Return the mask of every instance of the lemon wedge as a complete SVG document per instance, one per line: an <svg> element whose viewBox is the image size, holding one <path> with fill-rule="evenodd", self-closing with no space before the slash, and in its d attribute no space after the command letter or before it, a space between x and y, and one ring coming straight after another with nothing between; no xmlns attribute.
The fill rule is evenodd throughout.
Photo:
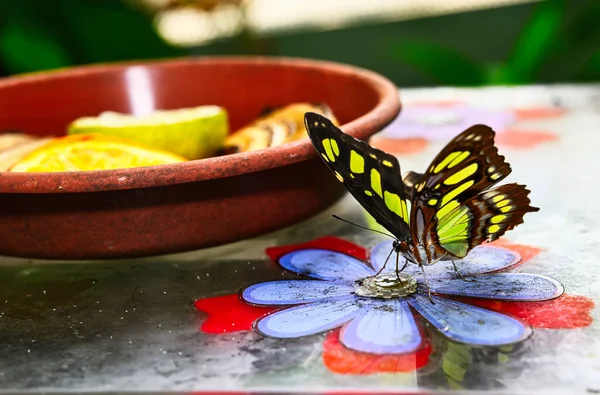
<svg viewBox="0 0 600 395"><path fill-rule="evenodd" d="M185 162L187 159L169 152L152 148L147 148L126 140L109 136L95 135L77 135L58 138L29 153L26 157L13 165L8 171L13 172L57 172L103 170L109 170Z"/></svg>

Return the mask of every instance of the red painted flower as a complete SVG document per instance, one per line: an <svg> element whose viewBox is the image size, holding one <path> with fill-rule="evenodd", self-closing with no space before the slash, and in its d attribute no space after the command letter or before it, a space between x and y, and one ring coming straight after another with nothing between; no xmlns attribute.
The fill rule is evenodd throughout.
<svg viewBox="0 0 600 395"><path fill-rule="evenodd" d="M556 140L557 136L548 132L524 129L518 129L513 126L517 121L558 117L563 115L564 110L549 108L541 108L497 110L479 108L469 104L457 102L437 102L433 103L417 103L407 104L401 114L383 131L372 138L371 142L373 146L395 155L402 155L418 153L425 149L430 141L440 141L447 142L459 133L471 126L477 124L485 124L493 128L497 132L496 145L519 149L534 148L543 143Z"/></svg>
<svg viewBox="0 0 600 395"><path fill-rule="evenodd" d="M378 372L399 372L415 370L427 364L432 347L419 320L413 319L417 312L434 327L453 320L462 320L439 330L451 340L473 344L495 345L521 341L531 333L531 328L569 328L586 326L592 322L588 312L594 305L588 298L565 295L553 298L563 291L549 289L561 285L548 278L520 273L494 274L499 270L511 269L539 253L539 249L497 241L489 247L479 247L471 252L473 265L462 261L463 274L473 275L475 266L481 275L474 277L480 285L463 284L456 293L446 284L457 282L454 278L444 277L444 283L435 280L435 273L432 273L432 289L445 297L435 296L436 309L431 309L425 302L415 298L404 301L375 301L363 300L357 304L354 296L345 296L344 283L331 283L336 276L363 275L362 270L374 270L366 266L343 266L344 273L338 271L335 259L366 261L367 250L343 240L329 237L304 244L267 249L267 253L272 259L288 269L295 266L295 272L315 277L321 276L320 280L293 280L262 283L246 288L244 296L255 303L263 298L278 306L259 306L246 304L236 294L198 300L195 307L209 315L200 330L209 333L218 333L248 330L255 329L270 336L288 338L328 331L323 346L323 362L333 372L348 374L368 374ZM391 330L389 324L379 328L374 322L385 322L395 318L404 320L404 330ZM372 250L370 260L375 269L381 264L379 256L387 245L381 244ZM453 313L462 310L478 315L477 324L473 326L469 319ZM525 279L535 281L535 287L514 287ZM437 268L438 276L447 270L441 262L429 268ZM323 254L319 261L307 256L319 252ZM319 288L320 294L315 293L314 286ZM469 329L461 332L460 326ZM500 282L490 280L502 278Z"/></svg>

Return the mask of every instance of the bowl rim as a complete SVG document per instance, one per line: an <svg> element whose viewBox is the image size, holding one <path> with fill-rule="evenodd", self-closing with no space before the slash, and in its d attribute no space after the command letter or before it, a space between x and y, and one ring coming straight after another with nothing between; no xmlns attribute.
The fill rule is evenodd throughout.
<svg viewBox="0 0 600 395"><path fill-rule="evenodd" d="M33 194L56 193L98 192L157 187L229 177L266 170L296 163L318 156L309 139L302 139L279 146L254 151L207 158L178 163L124 169L72 172L48 172L22 173L0 172L0 193L22 193ZM265 56L204 56L141 61L114 62L88 65L0 78L0 88L23 84L29 84L50 79L68 78L79 75L100 74L125 68L138 67L154 67L158 66L166 68L203 63L288 65L296 68L327 70L340 74L351 74L365 81L374 88L378 95L378 101L374 108L350 122L339 126L347 133L359 139L363 139L373 134L367 125L374 124L378 129L387 126L400 113L401 107L398 89L390 80L375 72L359 67L336 62L304 58Z"/></svg>

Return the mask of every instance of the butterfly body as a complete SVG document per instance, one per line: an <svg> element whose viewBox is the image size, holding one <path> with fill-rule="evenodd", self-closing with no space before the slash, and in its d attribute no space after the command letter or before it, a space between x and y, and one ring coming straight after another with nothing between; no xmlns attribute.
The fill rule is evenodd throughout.
<svg viewBox="0 0 600 395"><path fill-rule="evenodd" d="M402 180L399 162L394 156L372 147L366 143L344 133L323 116L313 113L305 113L305 125L313 145L325 163L338 179L374 219L392 234L395 239L393 250L404 257L409 262L422 266L432 265L441 260L463 259L476 245L497 239L506 232L522 222L525 213L540 210L529 205L528 191L525 186L513 183L491 188L510 174L511 169L494 145L495 132L485 125L476 125L462 132L443 148L423 174L411 172Z"/></svg>

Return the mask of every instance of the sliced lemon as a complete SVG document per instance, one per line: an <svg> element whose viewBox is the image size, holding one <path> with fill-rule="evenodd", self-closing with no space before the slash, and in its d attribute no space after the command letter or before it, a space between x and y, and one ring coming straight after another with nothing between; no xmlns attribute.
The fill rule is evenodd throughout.
<svg viewBox="0 0 600 395"><path fill-rule="evenodd" d="M13 165L22 160L30 153L53 140L52 138L42 138L38 139L34 139L16 145L7 149L0 151L0 171L8 171Z"/></svg>
<svg viewBox="0 0 600 395"><path fill-rule="evenodd" d="M147 148L126 140L109 136L95 135L76 135L55 139L30 153L24 158L9 169L10 172L57 172L74 171L109 170L177 163L187 161L187 159L169 152L152 148Z"/></svg>
<svg viewBox="0 0 600 395"><path fill-rule="evenodd" d="M223 147L228 131L228 117L225 109L218 106L199 106L199 107L170 110L159 110L147 115L137 116L112 112L105 112L96 117L85 117L77 119L69 125L68 134L97 134L115 136L137 141L147 146L168 151L192 160L213 156Z"/></svg>

